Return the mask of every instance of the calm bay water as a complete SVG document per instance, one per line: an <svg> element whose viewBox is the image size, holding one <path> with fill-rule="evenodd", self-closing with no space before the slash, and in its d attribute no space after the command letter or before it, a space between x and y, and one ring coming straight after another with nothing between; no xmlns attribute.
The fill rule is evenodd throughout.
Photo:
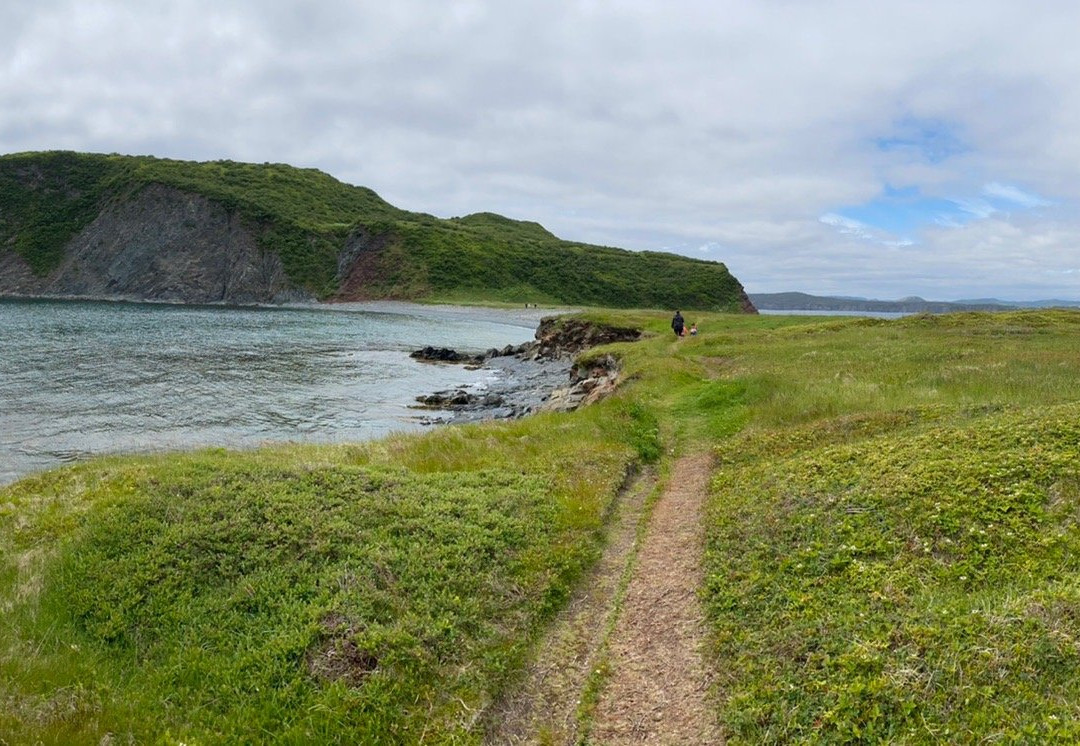
<svg viewBox="0 0 1080 746"><path fill-rule="evenodd" d="M811 316L848 316L867 317L889 319L896 319L915 314L911 312L847 311L801 310L790 310L758 309L759 313L763 315L788 315Z"/></svg>
<svg viewBox="0 0 1080 746"><path fill-rule="evenodd" d="M408 352L426 345L477 351L531 340L538 319L521 313L392 304L358 304L313 308L230 308L145 304L0 300L0 485L32 472L103 453L168 450L206 446L249 447L272 441L338 442L370 439L394 431L420 428L420 412L410 408L416 395L466 384L481 384L489 372L420 363L409 358Z"/></svg>

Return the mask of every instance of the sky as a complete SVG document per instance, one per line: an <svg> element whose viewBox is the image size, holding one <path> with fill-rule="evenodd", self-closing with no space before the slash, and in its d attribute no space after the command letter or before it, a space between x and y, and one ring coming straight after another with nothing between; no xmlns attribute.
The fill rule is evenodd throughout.
<svg viewBox="0 0 1080 746"><path fill-rule="evenodd" d="M538 222L562 238L636 250L661 250L724 263L750 293L793 291L890 299L915 295L934 300L1080 298L1080 4L1072 0L652 0L318 0L8 0L0 5L0 153L63 149L195 160L270 161L320 169L345 182L370 187L395 206L447 218L485 211Z"/></svg>

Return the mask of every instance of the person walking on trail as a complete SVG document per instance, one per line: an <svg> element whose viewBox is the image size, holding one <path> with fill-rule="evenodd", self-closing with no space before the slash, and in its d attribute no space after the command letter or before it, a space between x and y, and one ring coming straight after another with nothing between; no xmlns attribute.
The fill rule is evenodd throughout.
<svg viewBox="0 0 1080 746"><path fill-rule="evenodd" d="M671 322L671 327L677 337L682 337L685 324L684 319L679 310L677 310Z"/></svg>

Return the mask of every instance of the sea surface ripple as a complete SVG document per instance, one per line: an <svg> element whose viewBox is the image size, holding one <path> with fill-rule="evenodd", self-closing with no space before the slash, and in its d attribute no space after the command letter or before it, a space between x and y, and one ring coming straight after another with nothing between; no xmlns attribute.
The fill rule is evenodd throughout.
<svg viewBox="0 0 1080 746"><path fill-rule="evenodd" d="M100 454L185 449L206 446L247 447L278 441L341 442L370 439L400 430L417 429L430 414L412 409L415 395L456 386L482 386L488 371L420 363L407 353L428 344L476 352L532 339L540 312L383 303L304 307L235 307L0 299L0 485L33 472Z"/></svg>

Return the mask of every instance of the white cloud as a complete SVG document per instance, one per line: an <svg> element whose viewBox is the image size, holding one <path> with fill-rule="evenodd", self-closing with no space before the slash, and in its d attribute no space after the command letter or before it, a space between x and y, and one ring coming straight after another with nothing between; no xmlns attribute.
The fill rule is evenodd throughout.
<svg viewBox="0 0 1080 746"><path fill-rule="evenodd" d="M962 211L980 219L989 217L999 210L985 200L979 199L954 199L953 201Z"/></svg>
<svg viewBox="0 0 1080 746"><path fill-rule="evenodd" d="M319 2L178 0L170 4L47 0L0 7L0 151L65 148L205 159L269 160L319 167L350 183L365 184L402 207L448 216L490 210L540 222L561 237L640 249L677 246L724 261L749 288L818 289L826 285L849 295L931 296L943 291L978 277L985 295L1018 292L1080 296L1065 275L1041 273L1043 286L1019 285L1015 267L984 268L961 241L990 240L970 227L925 231L917 251L900 251L903 238L861 227L875 243L861 246L860 227L821 220L843 205L866 204L889 186L920 185L929 195L958 195L977 222L1016 226L1019 250L1038 252L1039 236L1054 236L1054 246L1080 245L1080 184L1073 165L1080 160L1080 50L1072 38L1080 24L1080 5L1062 0L1020 6L1010 0L906 1L683 0L675 8L644 2L421 0ZM875 139L897 135L898 122L942 122L950 136L925 147L876 148ZM1013 208L1047 213L1034 221L1014 214Z"/></svg>
<svg viewBox="0 0 1080 746"><path fill-rule="evenodd" d="M826 213L819 218L820 222L835 227L842 233L856 236L860 238L871 238L872 234L871 229L867 225L856 220L852 219L833 213Z"/></svg>
<svg viewBox="0 0 1080 746"><path fill-rule="evenodd" d="M1051 205L1051 202L1031 193L1026 192L1014 186L992 182L984 185L983 192L987 196L1005 200L1025 208L1030 208Z"/></svg>

